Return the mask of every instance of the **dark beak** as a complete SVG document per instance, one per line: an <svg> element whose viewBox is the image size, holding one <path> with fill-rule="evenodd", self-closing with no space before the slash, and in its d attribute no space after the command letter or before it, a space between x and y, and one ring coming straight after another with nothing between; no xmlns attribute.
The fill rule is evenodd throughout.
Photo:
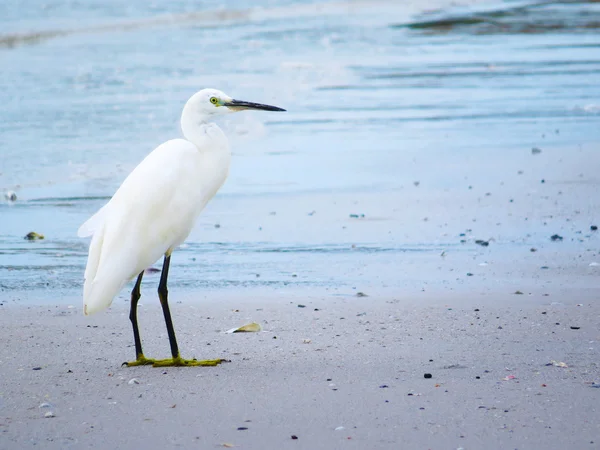
<svg viewBox="0 0 600 450"><path fill-rule="evenodd" d="M262 104L244 101L234 99L229 102L223 104L230 109L237 111L248 109L260 110L269 111L286 111L286 110L278 107Z"/></svg>

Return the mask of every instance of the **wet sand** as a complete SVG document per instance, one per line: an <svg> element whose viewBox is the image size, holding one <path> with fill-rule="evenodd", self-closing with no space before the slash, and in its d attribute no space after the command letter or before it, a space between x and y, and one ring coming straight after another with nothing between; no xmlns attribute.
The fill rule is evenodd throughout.
<svg viewBox="0 0 600 450"><path fill-rule="evenodd" d="M598 310L595 293L572 287L551 298L522 295L463 296L432 293L419 296L323 298L319 297L259 298L220 298L201 302L202 293L172 294L175 323L184 357L223 358L232 361L214 368L121 368L119 365L134 354L126 304L115 305L107 313L84 319L78 306L31 307L3 304L0 319L0 439L3 448L214 448L279 449L517 448L522 449L595 448L600 440L600 428L597 419L600 390ZM168 343L159 306L142 306L140 316L146 356L168 357ZM264 332L224 335L225 330L252 321L261 322Z"/></svg>
<svg viewBox="0 0 600 450"><path fill-rule="evenodd" d="M600 426L597 420L600 390L598 305L598 232L592 230L598 208L598 180L593 170L594 146L578 146L571 149L544 148L541 154L511 152L502 162L496 158L487 172L482 158L476 171L467 165L452 167L454 186L435 175L450 169L448 159L431 166L417 163L412 183L387 193L337 194L314 215L303 214L293 232L308 236L319 228L323 242L383 241L382 247L398 245L407 251L356 252L333 259L318 251L306 272L301 257L292 266L300 280L316 277L320 266L332 264L324 273L336 275L320 283L212 289L189 288L176 284L169 290L183 357L224 358L232 361L214 368L121 368L120 363L133 357L133 340L128 318L127 291L122 292L109 311L89 318L82 317L79 294L11 290L0 293L0 447L8 449L37 448L207 448L288 449L508 448L529 449L596 448L600 439ZM154 289L157 278L149 273L143 293L140 320L147 357L168 357L168 341ZM312 206L300 197L281 209L265 229L266 242L281 243L285 227L276 220ZM222 218L223 229L239 222L241 234L258 228L261 214ZM253 321L261 323L265 332L227 335L223 331ZM425 251L409 251L425 241L432 247ZM221 215L219 200L208 217ZM347 218L350 208L366 217ZM382 239L393 228L394 238Z"/></svg>

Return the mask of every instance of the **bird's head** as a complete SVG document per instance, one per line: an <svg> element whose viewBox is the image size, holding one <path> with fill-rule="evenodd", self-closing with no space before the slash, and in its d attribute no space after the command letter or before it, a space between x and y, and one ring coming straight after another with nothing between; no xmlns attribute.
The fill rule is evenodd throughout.
<svg viewBox="0 0 600 450"><path fill-rule="evenodd" d="M283 111L286 111L281 108L273 106L234 99L223 92L215 89L203 89L192 96L186 104L185 109L191 109L197 114L207 117L245 110Z"/></svg>

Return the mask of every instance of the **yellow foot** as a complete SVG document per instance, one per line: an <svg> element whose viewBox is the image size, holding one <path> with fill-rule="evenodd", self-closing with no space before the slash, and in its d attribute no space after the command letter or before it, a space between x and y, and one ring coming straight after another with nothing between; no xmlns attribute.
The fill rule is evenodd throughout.
<svg viewBox="0 0 600 450"><path fill-rule="evenodd" d="M206 360L187 360L180 357L167 359L159 360L153 360L153 367L175 367L198 366L216 366L224 362L230 362L227 360L222 359Z"/></svg>
<svg viewBox="0 0 600 450"><path fill-rule="evenodd" d="M152 365L156 362L155 361L154 359L150 359L146 358L143 354L138 356L136 360L137 361L129 362L125 362L121 365L124 366L131 367L135 366L148 365Z"/></svg>

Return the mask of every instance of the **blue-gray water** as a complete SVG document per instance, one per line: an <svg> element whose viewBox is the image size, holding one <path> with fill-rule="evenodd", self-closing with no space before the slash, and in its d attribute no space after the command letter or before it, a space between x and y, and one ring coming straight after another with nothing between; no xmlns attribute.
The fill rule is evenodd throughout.
<svg viewBox="0 0 600 450"><path fill-rule="evenodd" d="M476 169L509 158L538 145L564 148L600 139L600 36L598 2L479 2L450 7L448 1L420 6L395 2L225 1L195 2L98 1L88 2L6 0L0 6L0 191L15 190L19 198L14 204L0 200L0 288L7 291L79 292L88 243L76 237L76 228L108 199L131 169L159 143L179 135L178 118L188 96L204 87L220 88L236 98L274 104L288 109L284 114L240 113L223 124L231 136L234 158L230 179L204 214L186 246L174 256L171 285L222 289L258 286L347 290L357 286L394 286L395 275L378 270L404 259L454 246L460 248L457 228L447 238L429 239L405 231L420 224L398 223L356 225L349 214L362 214L366 203L352 207L353 194L384 199L425 176L429 189L453 189L465 183L465 177L452 175L454 165L474 165L469 183L484 183L490 174ZM29 230L43 233L47 239L30 243L22 239Z"/></svg>

